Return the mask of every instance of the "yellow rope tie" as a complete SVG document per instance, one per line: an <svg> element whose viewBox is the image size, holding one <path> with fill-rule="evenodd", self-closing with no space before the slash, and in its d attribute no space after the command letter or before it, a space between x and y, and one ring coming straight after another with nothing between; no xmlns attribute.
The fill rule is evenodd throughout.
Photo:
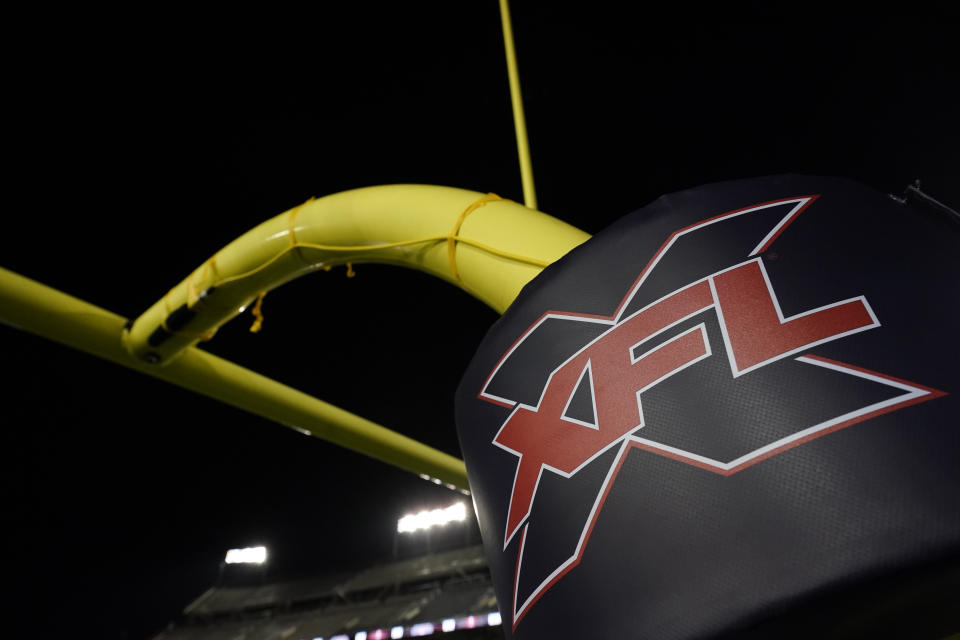
<svg viewBox="0 0 960 640"><path fill-rule="evenodd" d="M258 296L254 306L251 312L255 319L249 330L252 333L258 333L262 328L264 317L262 311L262 304L266 294L266 291L261 291Z"/></svg>
<svg viewBox="0 0 960 640"><path fill-rule="evenodd" d="M195 281L195 277L198 270L192 273L188 279L187 284L187 307L191 310L199 298Z"/></svg>
<svg viewBox="0 0 960 640"><path fill-rule="evenodd" d="M296 217L302 208L313 201L315 197L310 197L307 201L291 209L288 221L288 228L290 243L290 249L293 250L298 246L295 233L295 223Z"/></svg>
<svg viewBox="0 0 960 640"><path fill-rule="evenodd" d="M329 252L347 252L352 253L381 250L414 245L453 240L458 243L466 244L493 255L542 268L548 266L550 262L501 250L463 236L451 236L447 234L432 236L410 240L370 245L357 245L353 246L337 245L327 245L312 243L298 242L296 247L288 247L257 267L245 272L225 277L216 282L212 286L222 286L257 274L270 266L292 250L299 248L306 248Z"/></svg>
<svg viewBox="0 0 960 640"><path fill-rule="evenodd" d="M201 282L208 281L215 281L217 270L216 263L217 253L206 261L205 261L201 268L193 272L188 279L187 284L187 305L188 309L192 309L199 301L201 293L197 281L198 277ZM212 270L214 276L208 277Z"/></svg>
<svg viewBox="0 0 960 640"><path fill-rule="evenodd" d="M351 261L346 263L347 268L346 277L349 278L353 278L356 274L356 273L353 269Z"/></svg>
<svg viewBox="0 0 960 640"><path fill-rule="evenodd" d="M456 263L456 247L457 243L460 239L459 234L460 229L467 216L474 211L484 206L489 202L504 200L495 193L488 193L469 205L460 215L456 221L453 228L447 237L447 246L448 258L451 274L458 283L461 282Z"/></svg>

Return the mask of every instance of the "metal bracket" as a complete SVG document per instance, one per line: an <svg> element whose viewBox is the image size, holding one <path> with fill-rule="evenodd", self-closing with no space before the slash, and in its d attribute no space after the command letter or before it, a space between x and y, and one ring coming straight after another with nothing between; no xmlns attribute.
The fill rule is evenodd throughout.
<svg viewBox="0 0 960 640"><path fill-rule="evenodd" d="M955 222L960 222L960 212L957 211L937 200L920 189L921 184L918 178L912 184L908 185L904 191L903 196L899 197L892 194L888 194L891 199L901 204L916 204L946 214Z"/></svg>

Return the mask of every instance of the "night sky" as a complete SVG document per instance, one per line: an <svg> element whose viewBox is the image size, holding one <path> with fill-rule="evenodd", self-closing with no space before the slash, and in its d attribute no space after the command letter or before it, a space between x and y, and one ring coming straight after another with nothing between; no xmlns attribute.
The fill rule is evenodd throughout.
<svg viewBox="0 0 960 640"><path fill-rule="evenodd" d="M6 202L0 233L0 265L127 317L136 317L214 252L251 227L312 197L379 183L425 183L460 187L522 200L497 3L489 1L354 6L268 24L255 14L203 23L189 17L80 15L36 16L7 27L35 37L5 63ZM0 324L2 472L5 582L18 592L7 604L31 635L140 639L154 633L215 580L224 549L260 542L270 547L270 579L360 566L390 557L396 518L411 509L446 505L459 496L374 460ZM844 176L898 195L915 177L939 200L960 206L956 51L947 14L881 23L856 18L791 25L792 16L758 16L753 23L634 14L615 3L594 2L571 9L516 2L514 24L540 209L593 233L665 193L709 182L786 172ZM452 398L460 375L497 314L452 286L417 272L362 264L350 280L342 268L300 279L271 293L264 302L264 330L251 335L249 313L232 322L202 348L458 456Z"/></svg>

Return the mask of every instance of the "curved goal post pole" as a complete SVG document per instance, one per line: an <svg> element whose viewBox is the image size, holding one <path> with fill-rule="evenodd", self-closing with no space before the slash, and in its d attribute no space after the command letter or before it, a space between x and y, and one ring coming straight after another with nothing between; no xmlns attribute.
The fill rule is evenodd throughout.
<svg viewBox="0 0 960 640"><path fill-rule="evenodd" d="M124 341L131 354L147 362L162 365L174 359L185 348L210 337L221 326L271 289L306 273L344 263L379 262L415 268L453 283L502 314L524 285L548 265L588 238L586 233L552 217L495 195L447 187L418 185L393 185L358 189L308 201L257 226L216 253L135 320Z"/></svg>
<svg viewBox="0 0 960 640"><path fill-rule="evenodd" d="M196 272L130 326L127 319L0 267L0 321L164 380L415 473L423 474L459 489L467 490L468 482L463 461L193 346L200 338L193 333L196 326L218 326L234 315L254 294L325 265L351 261L386 262L414 267L452 281L501 312L527 282L542 269L533 262L550 263L588 238L586 234L547 215L479 193L440 187L397 186L362 189L311 201L252 230L216 254L202 279ZM149 337L151 317L171 336L163 359L155 360L137 354L137 323L145 323L142 332ZM178 334L164 311L181 297L192 315ZM305 245L286 249L291 234ZM279 263L292 267L286 271L274 271ZM326 256L319 262L310 262L311 257ZM277 230L278 219L288 225ZM309 249L306 244L327 246Z"/></svg>

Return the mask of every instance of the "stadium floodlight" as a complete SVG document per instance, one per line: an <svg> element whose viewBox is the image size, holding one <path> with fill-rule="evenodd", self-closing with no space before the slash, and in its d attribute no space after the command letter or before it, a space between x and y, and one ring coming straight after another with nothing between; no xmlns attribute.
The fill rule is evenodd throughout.
<svg viewBox="0 0 960 640"><path fill-rule="evenodd" d="M496 626L502 624L502 619L501 615L499 611L495 611L488 614L487 619L487 624L490 626Z"/></svg>
<svg viewBox="0 0 960 640"><path fill-rule="evenodd" d="M390 636L391 640L396 640L402 638L403 638L404 632L404 626L395 626L391 629Z"/></svg>
<svg viewBox="0 0 960 640"><path fill-rule="evenodd" d="M252 547L228 550L225 557L226 564L262 564L266 561L267 553L265 546Z"/></svg>
<svg viewBox="0 0 960 640"><path fill-rule="evenodd" d="M442 623L441 628L443 632L453 632L456 628L456 620L453 618L443 619Z"/></svg>
<svg viewBox="0 0 960 640"><path fill-rule="evenodd" d="M397 529L398 533L411 533L423 529L428 529L437 526L444 526L451 522L467 520L466 504L459 502L448 507L406 515L398 520Z"/></svg>

